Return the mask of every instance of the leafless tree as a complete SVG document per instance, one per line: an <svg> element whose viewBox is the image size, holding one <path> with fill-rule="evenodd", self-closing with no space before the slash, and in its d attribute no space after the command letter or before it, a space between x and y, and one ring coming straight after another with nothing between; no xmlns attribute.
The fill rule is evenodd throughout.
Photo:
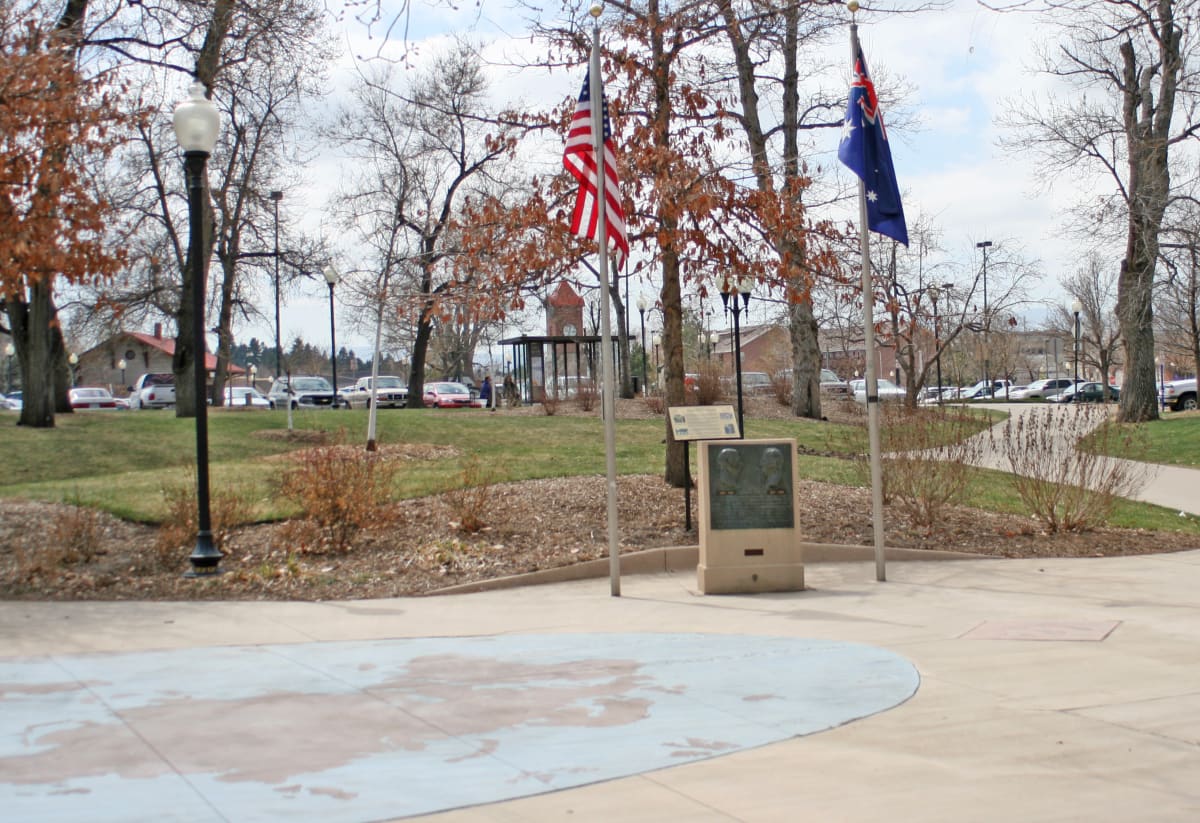
<svg viewBox="0 0 1200 823"><path fill-rule="evenodd" d="M1080 306L1079 326L1080 338L1080 363L1093 368L1100 374L1107 400L1111 370L1120 363L1120 331L1115 312L1117 283L1117 272L1099 253L1092 253L1083 261L1082 266L1062 281L1063 288L1067 295ZM1075 319L1073 309L1058 304L1053 320L1055 328L1066 338L1073 339Z"/></svg>
<svg viewBox="0 0 1200 823"><path fill-rule="evenodd" d="M463 44L436 61L406 89L391 66L368 66L350 104L343 107L329 136L336 137L356 163L335 204L344 225L367 248L370 285L362 293L404 315L413 330L409 382L409 406L421 406L429 344L437 321L444 309L443 298L470 286L471 274L455 270L449 259L454 255L455 220L474 184L485 191L487 178L512 151L519 127L500 124L486 104L487 85L477 55Z"/></svg>
<svg viewBox="0 0 1200 823"><path fill-rule="evenodd" d="M1022 7L1043 12L1047 28L1058 33L1060 41L1044 53L1040 70L1071 87L1069 91L1043 102L1028 100L1014 107L1007 120L1017 131L1010 145L1037 155L1049 172L1097 173L1110 179L1117 193L1109 208L1090 209L1100 220L1116 215L1125 223L1125 249L1118 276L1116 309L1124 348L1126 376L1120 399L1120 420L1131 423L1158 417L1154 364L1153 297L1162 223L1171 193L1171 154L1174 147L1194 137L1197 127L1197 74L1189 62L1200 6L1195 0L1043 0L1034 6L1022 3Z"/></svg>

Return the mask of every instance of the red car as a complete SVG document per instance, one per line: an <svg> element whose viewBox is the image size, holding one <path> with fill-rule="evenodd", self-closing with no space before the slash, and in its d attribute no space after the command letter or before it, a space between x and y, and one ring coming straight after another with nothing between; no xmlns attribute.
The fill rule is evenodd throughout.
<svg viewBox="0 0 1200 823"><path fill-rule="evenodd" d="M123 407L128 408L127 404L123 404L113 397L107 389L101 388L73 388L69 390L69 399L72 409L77 410L100 409L115 410Z"/></svg>
<svg viewBox="0 0 1200 823"><path fill-rule="evenodd" d="M468 388L464 384L453 382L436 382L425 385L423 399L425 405L435 408L449 408L470 407L472 403L472 397Z"/></svg>

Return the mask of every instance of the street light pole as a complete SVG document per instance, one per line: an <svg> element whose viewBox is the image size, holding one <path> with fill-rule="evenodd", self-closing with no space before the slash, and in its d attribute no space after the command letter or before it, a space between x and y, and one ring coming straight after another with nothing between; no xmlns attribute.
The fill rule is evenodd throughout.
<svg viewBox="0 0 1200 823"><path fill-rule="evenodd" d="M121 383L122 387L125 387L127 362L124 359L120 359L117 364L117 366L121 372Z"/></svg>
<svg viewBox="0 0 1200 823"><path fill-rule="evenodd" d="M1077 297L1073 302L1071 307L1074 317L1074 381L1077 385L1079 381L1080 338L1080 314L1083 308L1081 301Z"/></svg>
<svg viewBox="0 0 1200 823"><path fill-rule="evenodd" d="M339 407L336 368L337 357L335 337L335 322L334 289L340 278L339 274L333 265L328 265L322 270L329 289L330 319L332 376L333 396L333 406L335 410Z"/></svg>
<svg viewBox="0 0 1200 823"><path fill-rule="evenodd" d="M734 352L738 414L739 436L745 437L740 331L740 315L742 311L747 311L754 280L743 276L735 284L727 279L723 282L721 294L723 304L726 311L732 311L734 320Z"/></svg>
<svg viewBox="0 0 1200 823"><path fill-rule="evenodd" d="M934 320L935 354L938 401L939 406L943 405L943 396L942 377L940 357L940 329L938 305L941 294L941 290L936 284L930 286L928 290L933 306Z"/></svg>
<svg viewBox="0 0 1200 823"><path fill-rule="evenodd" d="M174 114L174 127L179 145L184 151L188 191L189 219L189 254L192 283L193 359L196 431L198 529L196 546L189 558L192 567L185 577L207 577L220 573L219 564L222 556L212 540L209 493L205 339L205 281L203 213L204 198L207 194L207 161L216 143L220 126L220 115L214 103L205 97L205 87L198 81L191 86L189 98L176 106Z"/></svg>
<svg viewBox="0 0 1200 823"><path fill-rule="evenodd" d="M74 388L77 381L77 367L79 360L77 353L72 352L68 358L70 369L70 375L71 387Z"/></svg>
<svg viewBox="0 0 1200 823"><path fill-rule="evenodd" d="M989 399L992 399L992 386L990 376L990 363L989 338L990 321L988 303L987 280L987 270L988 250L993 244L991 240L977 242L976 247L982 249L982 275L983 297L984 333L984 380Z"/></svg>
<svg viewBox="0 0 1200 823"><path fill-rule="evenodd" d="M293 420L291 396L290 369L285 370L283 366L281 345L280 278L279 217L279 203L283 197L283 191L270 191L270 196L274 206L274 294L275 326L275 351L276 355L275 374L275 381L286 373L285 381L287 400L287 427L290 432L293 428Z"/></svg>
<svg viewBox="0 0 1200 823"><path fill-rule="evenodd" d="M654 348L654 352L656 372L656 390L659 379L659 350L662 340L661 334L657 332L652 335L652 344Z"/></svg>
<svg viewBox="0 0 1200 823"><path fill-rule="evenodd" d="M647 370L647 357L645 347L645 314L651 305L649 299L643 294L637 299L637 306L640 316L641 327L640 334L642 353L643 366L642 385L643 395L647 395L647 381L648 377Z"/></svg>

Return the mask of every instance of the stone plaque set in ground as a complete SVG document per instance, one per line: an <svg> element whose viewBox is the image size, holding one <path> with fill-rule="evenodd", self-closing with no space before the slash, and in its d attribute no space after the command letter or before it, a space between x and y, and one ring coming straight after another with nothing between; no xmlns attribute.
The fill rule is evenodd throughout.
<svg viewBox="0 0 1200 823"><path fill-rule="evenodd" d="M796 591L805 589L802 548L796 525L796 445L793 439L763 440L699 441L699 541L698 586L704 594Z"/></svg>

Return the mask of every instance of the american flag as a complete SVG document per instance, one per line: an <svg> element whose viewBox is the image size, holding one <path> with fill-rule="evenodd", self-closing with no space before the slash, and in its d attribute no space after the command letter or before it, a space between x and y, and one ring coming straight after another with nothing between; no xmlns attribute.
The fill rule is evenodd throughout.
<svg viewBox="0 0 1200 823"><path fill-rule="evenodd" d="M584 80L582 89L567 137L563 160L564 167L579 181L580 186L571 221L571 231L578 237L598 240L598 183L593 132L593 109L590 101L590 70ZM622 267L629 252L624 213L620 195L615 155L606 102L601 107L603 135L606 213L606 228L610 246L614 249L617 265Z"/></svg>

